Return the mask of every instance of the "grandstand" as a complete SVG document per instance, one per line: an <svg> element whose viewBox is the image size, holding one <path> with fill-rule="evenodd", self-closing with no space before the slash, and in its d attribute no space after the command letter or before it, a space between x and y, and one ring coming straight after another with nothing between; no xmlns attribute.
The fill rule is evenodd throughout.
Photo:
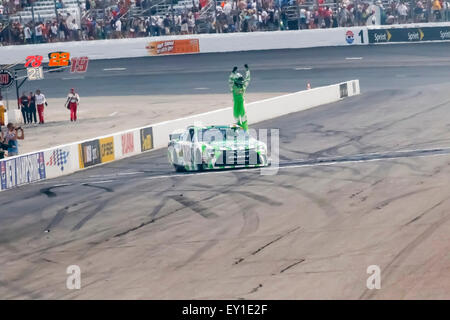
<svg viewBox="0 0 450 320"><path fill-rule="evenodd" d="M56 12L63 16L67 16L68 13L75 18L78 24L80 24L81 13L84 9L84 2L82 3L78 0L63 0L59 1L49 0L36 0L33 6L28 6L21 10L10 16L10 20L14 22L15 21L22 23L27 23L33 20L33 14L35 21L45 21L52 20L56 19Z"/></svg>

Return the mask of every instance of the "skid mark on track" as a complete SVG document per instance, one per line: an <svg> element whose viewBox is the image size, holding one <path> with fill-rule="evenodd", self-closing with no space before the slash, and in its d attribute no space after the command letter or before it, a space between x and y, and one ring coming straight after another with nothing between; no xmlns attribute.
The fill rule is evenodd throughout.
<svg viewBox="0 0 450 320"><path fill-rule="evenodd" d="M305 259L301 258L303 259L300 259L297 261L289 265L281 270L280 273L284 273L284 272L301 263L305 261Z"/></svg>
<svg viewBox="0 0 450 320"><path fill-rule="evenodd" d="M98 185L94 185L89 183L83 183L80 185L85 186L91 187L93 188L97 188L103 190L107 192L113 192L115 191L111 188Z"/></svg>
<svg viewBox="0 0 450 320"><path fill-rule="evenodd" d="M171 198L185 207L190 209L207 219L216 218L218 218L218 215L213 212L212 212L201 204L200 201L196 200L189 199L189 198L182 195L178 195L180 196L172 196Z"/></svg>
<svg viewBox="0 0 450 320"><path fill-rule="evenodd" d="M147 225L155 222L156 220L157 219L153 219L146 222L141 223L140 225L129 229L123 232L119 233L113 236L116 237L121 237L129 233L137 230L141 228L146 226Z"/></svg>
<svg viewBox="0 0 450 320"><path fill-rule="evenodd" d="M296 231L302 227L299 226L295 228L294 228L279 236L273 240L265 244L254 251L252 252L251 253L249 256L253 256L257 254L266 248L289 235L290 234ZM247 258L240 258L232 264L236 265L240 263L246 259Z"/></svg>
<svg viewBox="0 0 450 320"><path fill-rule="evenodd" d="M102 210L109 201L110 200L105 200L100 203L100 204L93 208L93 210L87 215L76 225L70 230L72 231L76 231L80 229L91 219L98 213Z"/></svg>
<svg viewBox="0 0 450 320"><path fill-rule="evenodd" d="M282 203L271 199L265 196L248 191L244 191L240 190L241 191L228 191L230 192L239 194L248 198L250 198L257 201L261 203L267 204L273 206L280 206L283 204Z"/></svg>
<svg viewBox="0 0 450 320"><path fill-rule="evenodd" d="M55 197L58 195L56 193L52 191L53 189L57 188L66 187L64 186L69 186L69 184L64 184L60 185L57 185L50 187L40 189L39 191L41 194L45 194L48 198Z"/></svg>
<svg viewBox="0 0 450 320"><path fill-rule="evenodd" d="M45 229L46 230L50 230L61 222L65 216L68 212L69 207L65 207L65 208L58 210L56 214L52 220L50 222Z"/></svg>
<svg viewBox="0 0 450 320"><path fill-rule="evenodd" d="M420 219L427 214L432 211L436 208L443 204L443 203L448 200L446 199L440 201L428 209L424 211L420 214L405 224L404 226L407 226L414 222L415 222Z"/></svg>
<svg viewBox="0 0 450 320"><path fill-rule="evenodd" d="M385 207L391 203L398 200L409 197L410 196L424 192L435 189L440 187L431 187L427 188L422 189L409 192L384 200L376 204L373 209L372 209L365 213L369 213L376 209L377 210L379 210Z"/></svg>
<svg viewBox="0 0 450 320"><path fill-rule="evenodd" d="M385 267L381 267L383 274L383 282L386 283L386 279L390 278L397 267L398 268L415 249L432 235L438 228L442 226L450 220L450 214L448 214L436 222L432 224L400 250L395 256ZM376 295L378 290L372 290L366 289L361 295L358 299L371 299Z"/></svg>
<svg viewBox="0 0 450 320"><path fill-rule="evenodd" d="M263 287L263 286L262 284L258 284L258 286L252 289L248 294L252 294L257 292L259 289Z"/></svg>

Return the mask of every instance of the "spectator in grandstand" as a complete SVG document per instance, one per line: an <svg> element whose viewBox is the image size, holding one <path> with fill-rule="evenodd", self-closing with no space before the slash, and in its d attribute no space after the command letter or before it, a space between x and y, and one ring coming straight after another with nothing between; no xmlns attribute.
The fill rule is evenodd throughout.
<svg viewBox="0 0 450 320"><path fill-rule="evenodd" d="M122 23L120 18L119 18L114 22L115 32L115 38L117 39L122 38Z"/></svg>
<svg viewBox="0 0 450 320"><path fill-rule="evenodd" d="M403 1L399 3L397 7L398 17L398 19L399 23L403 24L406 23L407 19L408 12L408 8L404 2Z"/></svg>
<svg viewBox="0 0 450 320"><path fill-rule="evenodd" d="M32 42L32 35L31 30L28 24L23 28L23 29L25 41L26 44L31 44Z"/></svg>
<svg viewBox="0 0 450 320"><path fill-rule="evenodd" d="M35 31L36 43L42 43L43 37L42 25L39 21L35 27Z"/></svg>
<svg viewBox="0 0 450 320"><path fill-rule="evenodd" d="M46 100L45 95L41 93L42 92L38 89L36 92L35 99L38 113L39 117L39 124L44 124L44 105L47 106L48 106L48 104Z"/></svg>
<svg viewBox="0 0 450 320"><path fill-rule="evenodd" d="M438 0L434 0L432 5L433 19L435 21L441 21L442 16L441 13L442 6L440 1Z"/></svg>
<svg viewBox="0 0 450 320"><path fill-rule="evenodd" d="M26 124L28 123L29 115L28 117L29 111L29 99L25 92L24 91L22 95L19 99L20 103L19 103L21 111L23 118L24 124Z"/></svg>

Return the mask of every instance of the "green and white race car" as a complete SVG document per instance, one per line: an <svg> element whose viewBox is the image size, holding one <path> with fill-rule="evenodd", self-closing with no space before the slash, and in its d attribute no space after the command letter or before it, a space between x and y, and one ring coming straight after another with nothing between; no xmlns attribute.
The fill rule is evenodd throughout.
<svg viewBox="0 0 450 320"><path fill-rule="evenodd" d="M267 145L251 136L248 131L244 131L240 127L228 126L208 126L204 127L194 126L190 126L181 132L175 132L169 136L168 153L168 159L170 164L174 166L175 170L179 172L184 171L196 171L212 169L218 169L248 167L257 167L268 166Z"/></svg>

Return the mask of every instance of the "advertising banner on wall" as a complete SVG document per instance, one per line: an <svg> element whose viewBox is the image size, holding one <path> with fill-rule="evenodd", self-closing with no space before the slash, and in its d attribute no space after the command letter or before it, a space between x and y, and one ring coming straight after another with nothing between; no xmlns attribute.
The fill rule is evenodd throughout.
<svg viewBox="0 0 450 320"><path fill-rule="evenodd" d="M369 41L370 44L384 43L407 42L435 41L450 40L450 26L443 26L441 27L432 27L410 28L368 29Z"/></svg>
<svg viewBox="0 0 450 320"><path fill-rule="evenodd" d="M141 152L147 151L153 149L153 132L152 127L148 127L146 128L140 129L141 143Z"/></svg>
<svg viewBox="0 0 450 320"><path fill-rule="evenodd" d="M80 168L83 168L95 165L101 163L100 153L99 140L95 139L97 140L93 140L85 142L84 142L78 145L79 158L79 162Z"/></svg>
<svg viewBox="0 0 450 320"><path fill-rule="evenodd" d="M46 170L46 174L47 178L51 178L60 176L66 174L71 173L79 169L78 151L76 144L71 146L65 146L49 150L44 151L45 166Z"/></svg>
<svg viewBox="0 0 450 320"><path fill-rule="evenodd" d="M133 131L124 132L114 135L114 143L115 159L119 159L133 155L141 152L140 134L140 130L131 130Z"/></svg>
<svg viewBox="0 0 450 320"><path fill-rule="evenodd" d="M46 178L45 164L43 152L26 155L6 160L0 161L1 189L4 190L17 186L41 180Z"/></svg>
<svg viewBox="0 0 450 320"><path fill-rule="evenodd" d="M99 139L101 163L109 162L115 160L114 145L114 139L112 136L105 138Z"/></svg>
<svg viewBox="0 0 450 320"><path fill-rule="evenodd" d="M199 43L199 39L183 39L181 40L151 41L146 47L146 48L151 56L163 55L174 54L199 53L200 51Z"/></svg>

